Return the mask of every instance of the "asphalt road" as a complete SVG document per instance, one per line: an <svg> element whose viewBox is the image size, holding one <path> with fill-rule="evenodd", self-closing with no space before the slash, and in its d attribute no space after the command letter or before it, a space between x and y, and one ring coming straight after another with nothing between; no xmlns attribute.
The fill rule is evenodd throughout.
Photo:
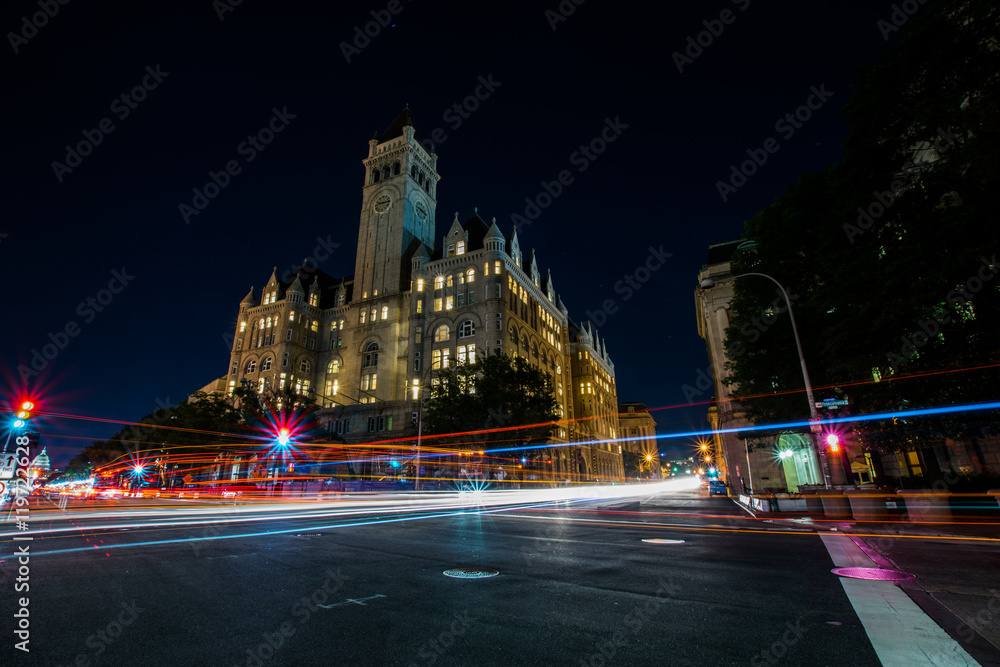
<svg viewBox="0 0 1000 667"><path fill-rule="evenodd" d="M354 514L333 517L300 511L270 515L251 506L228 516L206 516L200 525L154 525L167 518L143 519L128 528L100 528L116 523L105 518L83 518L83 511L33 513L33 528L72 530L37 535L31 542L30 593L13 593L14 562L9 556L20 543L6 536L1 543L3 664L64 665L750 665L876 665L881 664L833 568L827 549L813 531L752 521L728 499L687 492L643 502L617 500L478 510L357 508ZM12 610L19 595L30 595L30 655L14 650ZM468 580L443 576L450 567L499 570L498 576ZM682 543L647 543L653 537ZM228 523L233 517L261 520Z"/></svg>

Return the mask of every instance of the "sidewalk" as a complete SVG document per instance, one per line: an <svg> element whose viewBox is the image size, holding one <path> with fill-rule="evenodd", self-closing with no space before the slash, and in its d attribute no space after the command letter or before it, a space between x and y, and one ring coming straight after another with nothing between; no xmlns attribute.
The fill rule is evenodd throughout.
<svg viewBox="0 0 1000 667"><path fill-rule="evenodd" d="M811 526L820 534L838 533L853 538L879 568L900 570L916 575L915 579L896 584L950 635L958 641L983 665L1000 665L1000 524L1000 510L996 516L963 517L951 522L907 522L904 515L887 521L867 522L826 518L822 515L799 512L761 512L749 508L730 497L737 505L762 522L799 527Z"/></svg>

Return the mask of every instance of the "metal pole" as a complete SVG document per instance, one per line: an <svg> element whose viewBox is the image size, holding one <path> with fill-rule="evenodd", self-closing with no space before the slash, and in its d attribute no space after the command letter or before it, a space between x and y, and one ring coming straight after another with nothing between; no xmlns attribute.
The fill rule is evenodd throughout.
<svg viewBox="0 0 1000 667"><path fill-rule="evenodd" d="M803 377L811 421L816 422L820 420L815 404L812 388L805 361L790 298L782 285L775 279L767 274L759 273L745 273L734 277L748 276L752 275L766 278L776 284L786 303L796 345ZM825 488L830 488L830 472L824 450L817 443L814 434L810 433L810 438L813 442L814 448L821 465Z"/></svg>

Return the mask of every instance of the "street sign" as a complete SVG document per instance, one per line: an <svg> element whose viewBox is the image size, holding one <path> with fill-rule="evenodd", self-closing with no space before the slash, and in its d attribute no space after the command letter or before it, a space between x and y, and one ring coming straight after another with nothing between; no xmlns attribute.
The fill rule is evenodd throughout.
<svg viewBox="0 0 1000 667"><path fill-rule="evenodd" d="M848 406L848 399L825 399L824 401L815 403L815 407L820 408L829 408Z"/></svg>
<svg viewBox="0 0 1000 667"><path fill-rule="evenodd" d="M822 426L819 420L810 420L810 428L812 433L822 433Z"/></svg>
<svg viewBox="0 0 1000 667"><path fill-rule="evenodd" d="M6 491L6 485L4 482L0 481L0 497L2 497Z"/></svg>

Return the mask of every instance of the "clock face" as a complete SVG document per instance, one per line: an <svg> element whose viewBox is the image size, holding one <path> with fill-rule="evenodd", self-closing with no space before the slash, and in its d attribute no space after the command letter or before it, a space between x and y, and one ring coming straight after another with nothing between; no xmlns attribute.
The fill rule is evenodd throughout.
<svg viewBox="0 0 1000 667"><path fill-rule="evenodd" d="M388 211L392 203L392 199L390 195L385 193L378 196L375 200L373 205L373 209L377 214L382 214Z"/></svg>
<svg viewBox="0 0 1000 667"><path fill-rule="evenodd" d="M423 203L418 201L415 205L415 211L417 219L421 222L425 222L428 216L428 212Z"/></svg>

